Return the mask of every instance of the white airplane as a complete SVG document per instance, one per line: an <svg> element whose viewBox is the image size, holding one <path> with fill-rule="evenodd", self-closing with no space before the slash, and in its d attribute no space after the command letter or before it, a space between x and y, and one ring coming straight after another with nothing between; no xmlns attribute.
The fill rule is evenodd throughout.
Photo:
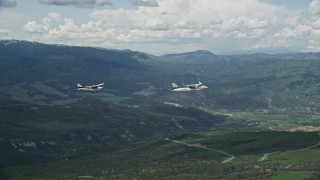
<svg viewBox="0 0 320 180"><path fill-rule="evenodd" d="M184 85L184 87L180 87L180 89L177 84L173 83L172 82L172 87L173 87L172 91L186 91L201 90L209 88L199 81L199 83L198 84L194 84Z"/></svg>
<svg viewBox="0 0 320 180"><path fill-rule="evenodd" d="M82 90L91 91L93 93L97 92L101 92L103 88L102 86L105 84L103 83L97 85L87 86L83 86L79 83L77 84L78 90Z"/></svg>

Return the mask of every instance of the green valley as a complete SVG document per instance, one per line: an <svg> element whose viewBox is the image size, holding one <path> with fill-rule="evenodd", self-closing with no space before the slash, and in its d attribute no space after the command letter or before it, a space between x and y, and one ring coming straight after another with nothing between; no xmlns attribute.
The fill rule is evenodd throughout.
<svg viewBox="0 0 320 180"><path fill-rule="evenodd" d="M73 46L51 45L33 42L10 40L0 40L0 179L147 179L320 179L320 93L319 89L320 85L320 53L303 53L270 55L261 53L240 55L217 55L207 51L199 51L158 56L136 51ZM201 91L181 92L171 92L171 82L180 85L202 81L209 88ZM89 85L105 82L104 89L101 93L77 91L77 83Z"/></svg>

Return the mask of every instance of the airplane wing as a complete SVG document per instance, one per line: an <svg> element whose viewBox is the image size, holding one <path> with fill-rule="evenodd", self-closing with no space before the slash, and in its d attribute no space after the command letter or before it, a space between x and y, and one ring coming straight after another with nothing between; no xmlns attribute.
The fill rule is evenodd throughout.
<svg viewBox="0 0 320 180"><path fill-rule="evenodd" d="M192 89L195 89L201 86L202 85L204 84L199 81L199 83L197 84L192 84L186 85L184 86Z"/></svg>
<svg viewBox="0 0 320 180"><path fill-rule="evenodd" d="M189 84L191 85L186 85L186 87L193 89L197 88L197 85L193 84Z"/></svg>
<svg viewBox="0 0 320 180"><path fill-rule="evenodd" d="M104 85L104 83L101 83L101 84L90 86L86 86L92 89L95 89Z"/></svg>

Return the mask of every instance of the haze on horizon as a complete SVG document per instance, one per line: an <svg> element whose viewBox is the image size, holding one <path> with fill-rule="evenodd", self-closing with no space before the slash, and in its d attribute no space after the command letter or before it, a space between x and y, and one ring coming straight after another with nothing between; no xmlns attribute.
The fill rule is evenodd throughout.
<svg viewBox="0 0 320 180"><path fill-rule="evenodd" d="M87 1L82 0L33 0L29 1L17 0L0 0L0 39L14 39L32 41L51 44L59 44L100 47L116 49L128 49L146 52L157 55L169 53L175 53L202 50L207 50L217 54L235 52L274 52L278 53L285 52L311 52L320 51L320 0L217 0L213 1L209 0L94 0Z"/></svg>

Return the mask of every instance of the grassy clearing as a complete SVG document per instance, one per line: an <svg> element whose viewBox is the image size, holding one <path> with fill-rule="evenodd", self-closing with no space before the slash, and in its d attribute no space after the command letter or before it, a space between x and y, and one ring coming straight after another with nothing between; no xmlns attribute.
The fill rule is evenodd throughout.
<svg viewBox="0 0 320 180"><path fill-rule="evenodd" d="M299 150L295 150L283 152L280 152L276 154L270 155L269 160L286 162L293 163L295 163L303 161L320 161L320 148L318 147L317 149Z"/></svg>
<svg viewBox="0 0 320 180"><path fill-rule="evenodd" d="M319 179L320 177L315 174L315 172L305 171L286 171L282 170L275 173L277 174L273 176L272 175L271 180L282 180L286 179L295 180L301 180L307 178Z"/></svg>
<svg viewBox="0 0 320 180"><path fill-rule="evenodd" d="M311 125L316 122L319 122L320 118L320 116L318 115L313 114L309 114L279 113L274 113L244 112L231 112L229 118L230 116L230 120L235 122L242 121L247 121L249 125L253 128L265 129L278 130L284 130L290 128L296 127L300 125L303 125L307 124Z"/></svg>
<svg viewBox="0 0 320 180"><path fill-rule="evenodd" d="M319 142L319 136L315 133L301 133L299 132L295 133L287 132L269 131L264 132L240 132L230 133L222 135L216 134L211 135L209 134L199 134L181 139L180 141L191 144L200 144L209 148L217 149L232 153L245 155L246 154L268 153L266 152L293 150L310 146L315 144Z"/></svg>

